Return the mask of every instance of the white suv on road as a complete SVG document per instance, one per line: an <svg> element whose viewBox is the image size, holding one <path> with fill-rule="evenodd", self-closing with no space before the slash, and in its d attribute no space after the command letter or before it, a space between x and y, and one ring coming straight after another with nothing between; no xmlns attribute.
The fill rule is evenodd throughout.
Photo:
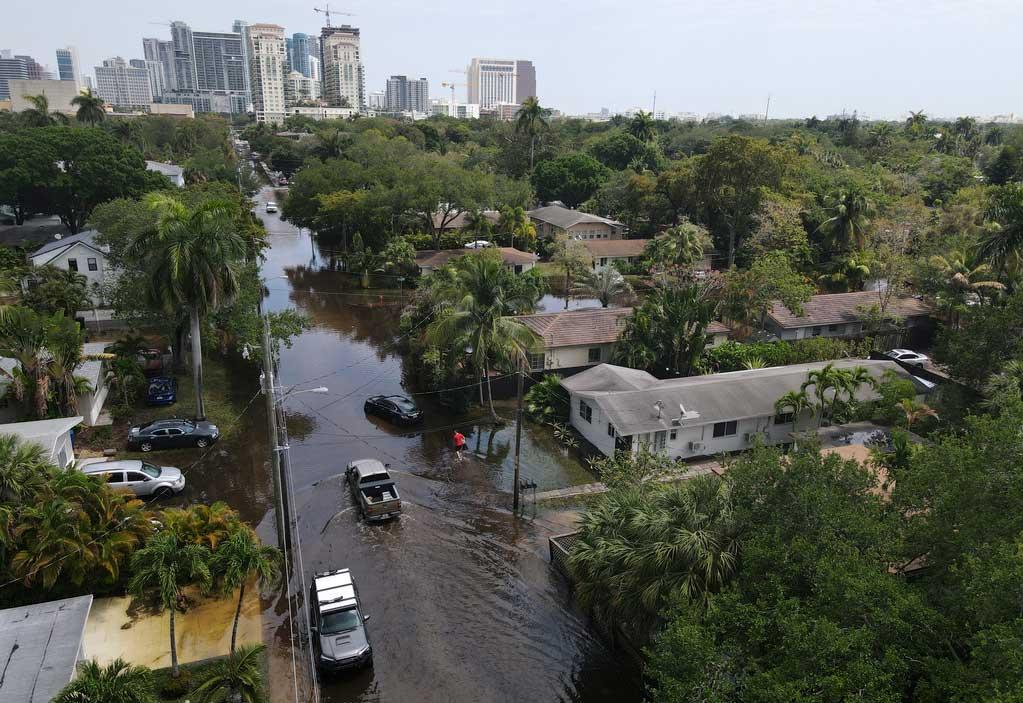
<svg viewBox="0 0 1023 703"><path fill-rule="evenodd" d="M79 462L79 468L88 475L104 477L110 488L120 492L132 491L137 497L168 497L182 491L185 486L185 478L178 468L154 465L138 459L110 460L102 459L87 459Z"/></svg>

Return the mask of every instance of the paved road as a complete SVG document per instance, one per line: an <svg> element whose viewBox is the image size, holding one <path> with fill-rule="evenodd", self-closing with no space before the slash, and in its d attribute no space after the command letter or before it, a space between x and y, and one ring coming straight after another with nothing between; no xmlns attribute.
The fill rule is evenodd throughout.
<svg viewBox="0 0 1023 703"><path fill-rule="evenodd" d="M268 226L272 248L262 270L269 290L268 310L296 307L311 316L314 326L281 353L280 380L284 386L328 386L330 394L294 396L288 403L296 521L305 572L350 566L359 584L374 644L375 667L356 675L322 682L323 701L549 701L626 702L640 699L634 671L602 646L571 606L569 595L545 560L546 539L548 520L542 513L522 521L508 511L513 428L496 429L443 411L427 396L418 397L428 413L427 431L409 436L362 413L365 395L406 391L401 360L392 347L400 306L390 293L363 294L350 290L308 234L256 209ZM391 463L406 506L401 519L379 527L359 523L339 477L347 461L369 455ZM543 432L524 432L523 471L545 489L592 481L577 463L565 457ZM264 615L278 644L271 667L276 699L286 700L291 661L285 656L291 628L285 600L280 599ZM454 462L447 440L454 424L468 437L472 452L464 462ZM239 477L238 484L267 485L266 468L252 467L252 475ZM264 513L261 534L273 535L265 492L260 490L257 504ZM276 199L268 188L258 200Z"/></svg>

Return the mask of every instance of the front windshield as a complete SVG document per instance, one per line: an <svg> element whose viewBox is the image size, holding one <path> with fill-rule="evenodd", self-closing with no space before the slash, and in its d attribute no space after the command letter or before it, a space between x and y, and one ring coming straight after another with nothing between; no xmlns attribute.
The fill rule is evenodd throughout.
<svg viewBox="0 0 1023 703"><path fill-rule="evenodd" d="M355 608L331 612L323 615L322 620L321 634L330 635L352 630L358 627L361 621L359 611Z"/></svg>
<svg viewBox="0 0 1023 703"><path fill-rule="evenodd" d="M411 401L403 399L397 399L394 401L398 408L404 411L409 412L416 410L416 406Z"/></svg>
<svg viewBox="0 0 1023 703"><path fill-rule="evenodd" d="M142 461L141 471L149 476L153 478L158 478L161 474L161 469L154 465Z"/></svg>

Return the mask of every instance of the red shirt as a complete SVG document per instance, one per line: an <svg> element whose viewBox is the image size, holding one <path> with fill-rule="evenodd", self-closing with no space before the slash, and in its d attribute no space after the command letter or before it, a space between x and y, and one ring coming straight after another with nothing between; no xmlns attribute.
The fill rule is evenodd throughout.
<svg viewBox="0 0 1023 703"><path fill-rule="evenodd" d="M453 435L454 444L456 448L462 448L465 444L465 437L461 433L456 431Z"/></svg>

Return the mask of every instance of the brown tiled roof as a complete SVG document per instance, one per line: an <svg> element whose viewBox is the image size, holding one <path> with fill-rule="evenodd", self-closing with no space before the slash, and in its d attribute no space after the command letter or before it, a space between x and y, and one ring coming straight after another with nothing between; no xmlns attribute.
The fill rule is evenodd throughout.
<svg viewBox="0 0 1023 703"><path fill-rule="evenodd" d="M815 295L803 307L803 316L796 316L779 301L775 301L768 317L781 328L796 328L815 325L837 324L862 321L864 316L862 311L878 304L878 293L871 291L861 292ZM889 308L890 312L902 318L930 315L931 307L921 299L909 296L892 298Z"/></svg>
<svg viewBox="0 0 1023 703"><path fill-rule="evenodd" d="M416 253L415 261L418 266L436 268L443 266L458 257L478 251L489 251L487 250L476 250L461 248L463 249L431 250L421 250ZM526 252L510 247L489 248L490 252L494 250L501 252L505 265L518 265L536 262L536 254Z"/></svg>
<svg viewBox="0 0 1023 703"><path fill-rule="evenodd" d="M634 239L608 240L580 240L592 257L633 257L641 255L646 245L651 240L645 239Z"/></svg>
<svg viewBox="0 0 1023 703"><path fill-rule="evenodd" d="M596 308L517 316L514 319L529 328L543 340L544 346L550 348L610 343L617 341L625 326L626 321L632 313L633 308ZM710 334L728 333L730 329L719 322L713 321L706 331Z"/></svg>
<svg viewBox="0 0 1023 703"><path fill-rule="evenodd" d="M469 225L469 217L470 213L466 211L459 212L444 225L443 230L459 230L463 229ZM490 222L496 225L500 218L500 212L496 210L485 210L481 212ZM444 215L441 211L433 214L432 218L434 227L440 230Z"/></svg>

